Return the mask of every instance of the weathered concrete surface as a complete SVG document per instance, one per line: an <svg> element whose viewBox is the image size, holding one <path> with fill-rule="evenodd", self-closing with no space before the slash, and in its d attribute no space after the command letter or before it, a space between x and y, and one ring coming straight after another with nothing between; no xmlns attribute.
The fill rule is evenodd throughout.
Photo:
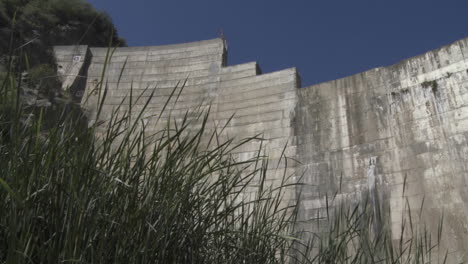
<svg viewBox="0 0 468 264"><path fill-rule="evenodd" d="M130 89L135 100L132 103L132 113L138 114L148 99L150 103L144 114L144 121L146 125L146 133L150 135L162 130L169 115L177 121L181 121L187 112L197 107L211 107L210 126L222 127L230 120L221 137L241 139L258 135L266 139L263 143L259 140L255 140L235 150L234 155L243 160L254 157L262 144L269 155L271 164L281 164L268 172L272 176L268 181L273 184L280 182L284 166L281 156L283 149L287 142L293 138L293 129L290 125L296 103L296 93L298 80L296 69L289 69L267 74L259 75L260 70L256 62L226 67L226 50L224 40L218 39L205 41L183 44L153 47L118 48L113 52L112 57L106 65L107 48L90 48L91 62L88 70L86 91L81 105L89 112L89 119L94 123L99 97L99 90L94 88L99 84L105 64L104 81L108 91L100 116L101 121L106 119L120 105L120 112L128 111L129 105ZM179 87L170 101L168 109L162 113L161 120L158 121L160 113L175 87ZM290 142L284 153L290 157L295 156L295 146ZM296 192L292 188L285 202L294 198ZM288 166L288 174L293 175L295 171L293 166ZM179 90L183 85L183 90L178 97ZM247 191L255 191L254 186ZM149 98L154 91L154 97Z"/></svg>
<svg viewBox="0 0 468 264"><path fill-rule="evenodd" d="M81 100L86 84L87 67L88 67L90 60L90 54L87 45L83 45L79 46L54 46L54 54L56 61L58 69L57 70L59 77L62 83L62 90L67 92L77 99Z"/></svg>
<svg viewBox="0 0 468 264"><path fill-rule="evenodd" d="M262 75L255 62L226 67L226 48L223 40L215 39L183 44L153 47L117 48L105 67L107 48L89 48L90 67L74 63L74 73L87 68L85 93L81 106L89 111L89 119L94 120L99 91L94 88L100 83L103 69L108 92L100 119L104 120L122 103L120 111L128 111L130 90L133 90L133 112L140 110L153 91L154 97L143 115L149 133L160 130L162 122L156 123L164 104L176 86L186 85L176 103L171 101L169 108L162 116L163 121L169 115L177 120L182 119L186 111L198 106L211 108L210 125L223 126L234 113L224 135L241 139L261 133L266 139L266 149L272 163L282 168L285 164L280 154L287 143L285 154L299 162L288 161L287 175L305 176L301 179L307 184L302 190L291 189L285 199L291 201L300 190L302 197L299 217L304 223L300 228L320 232L314 225L325 213L326 199L336 195L335 201L358 202L370 198L375 210L383 213L378 225L391 225L393 239L398 240L403 222L409 220L401 217L411 208L413 225L418 226L426 225L435 237L440 217L444 216L443 248L449 251L449 264L468 260L468 177L466 161L468 155L468 38L392 66L375 69L349 77L300 89L300 80L294 68ZM260 145L260 141L255 141L236 151L239 159L246 159L254 155ZM280 180L283 172L271 169L268 180L273 183ZM56 52L60 64L66 61L60 59L72 54L61 46ZM142 97L137 101L135 94Z"/></svg>
<svg viewBox="0 0 468 264"><path fill-rule="evenodd" d="M464 39L447 46L407 60L389 67L379 68L338 80L299 89L294 124L297 146L297 158L302 161L302 169L306 174L304 181L312 187L304 189L301 216L302 220L312 220L325 212L325 193L330 197L337 192L337 200L359 200L368 195L371 200L379 199L384 210L389 212L383 220L391 224L393 239L399 239L403 221L409 226L408 220L401 217L411 208L413 224L424 222L433 234L437 234L437 224L444 214L443 252L448 249L450 264L468 260L468 184L467 162L468 156L468 60L468 40ZM418 215L423 205L422 216Z"/></svg>

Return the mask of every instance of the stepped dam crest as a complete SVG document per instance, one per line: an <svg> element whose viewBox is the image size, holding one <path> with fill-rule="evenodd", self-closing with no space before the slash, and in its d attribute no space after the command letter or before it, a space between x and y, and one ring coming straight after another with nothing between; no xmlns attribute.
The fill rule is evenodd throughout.
<svg viewBox="0 0 468 264"><path fill-rule="evenodd" d="M414 225L426 226L435 238L439 221L443 217L442 253L448 252L447 263L468 262L468 37L448 45L390 66L377 68L344 78L302 88L300 78L295 68L269 73L262 73L257 62L228 66L225 40L219 39L164 46L132 47L116 48L105 67L107 49L82 46L55 46L54 51L64 89L68 89L81 103L91 122L96 122L97 94L94 89L104 72L108 87L108 93L99 118L105 120L116 107L122 103L122 110L129 106L130 90L142 99L132 102L135 112L142 107L153 91L154 95L142 118L148 128L157 131L163 127L157 122L158 116L175 87L185 86L176 103L170 103L162 118L182 119L188 109L211 106L210 125L223 126L233 116L225 130L226 136L240 139L260 134L266 139L263 143L272 165L277 164L305 185L289 189L285 201L296 199L300 193L299 229L321 233L316 224L326 217L326 207L333 195L335 204L368 200L375 209L383 213L377 224L389 226L394 240L399 240L401 227L405 224L405 214L410 207ZM255 154L260 145L260 141L243 146L235 152L239 159L246 159ZM268 181L274 184L281 179L283 171L271 170ZM289 159L287 166L282 158L283 151Z"/></svg>

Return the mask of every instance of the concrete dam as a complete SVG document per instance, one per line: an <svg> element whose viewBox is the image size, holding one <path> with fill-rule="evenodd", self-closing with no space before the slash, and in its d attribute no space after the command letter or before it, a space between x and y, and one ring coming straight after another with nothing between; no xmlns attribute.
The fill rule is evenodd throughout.
<svg viewBox="0 0 468 264"><path fill-rule="evenodd" d="M364 200L368 197L375 208L384 212L382 221L389 225L393 240L399 240L402 225L408 224L404 215L409 211L415 224L425 225L432 234L437 234L439 222L443 217L442 251L448 253L448 263L468 262L468 37L448 45L390 66L377 68L352 76L302 88L300 78L295 68L269 73L262 73L257 62L228 66L225 40L219 39L164 46L132 47L116 48L105 67L107 49L82 46L56 46L54 50L64 89L69 89L77 99L85 98L80 104L89 114L90 122L94 122L98 94L93 90L104 72L108 87L108 94L103 106L101 119L108 118L112 110L123 101L123 107L129 104L129 95L131 88L134 95L142 95L142 99L132 102L134 109L141 109L153 91L154 96L144 114L143 121L155 130L162 129L156 121L165 101L169 98L174 88L184 83L184 88L175 104L168 104L172 119L182 119L186 111L198 106L211 107L210 121L213 125L222 126L233 116L225 131L227 136L241 139L261 133L266 140L265 149L273 165L286 166L282 153L291 158L285 170L305 186L290 189L285 200L293 200L301 193L299 215L301 229L320 233L315 223L326 217L328 205L332 195L335 203ZM241 160L254 156L261 143L254 141L237 150L236 154ZM281 181L283 171L270 170L268 182Z"/></svg>

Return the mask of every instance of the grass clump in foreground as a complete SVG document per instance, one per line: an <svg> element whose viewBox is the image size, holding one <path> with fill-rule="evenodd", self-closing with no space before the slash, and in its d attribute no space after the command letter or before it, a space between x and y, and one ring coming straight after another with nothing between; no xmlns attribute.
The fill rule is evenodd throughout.
<svg viewBox="0 0 468 264"><path fill-rule="evenodd" d="M286 235L291 232L292 216L280 207L283 186L273 190L260 184L255 200L246 201L241 199L247 184L255 179L264 182L266 163L260 156L244 162L235 162L231 153L238 146L229 140L220 142L216 131L208 132L203 125L198 131L189 132L190 122L188 118L155 134L152 141L147 141L140 119L130 121L129 115L114 115L106 125L105 134L97 140L94 136L94 127L79 126L80 120L65 111L47 130L43 129L44 113L39 111L38 117L27 124L21 121L21 104L9 96L14 87L4 86L3 109L0 115L0 263L277 263L285 261L288 248L292 241ZM206 124L209 114L201 112L196 116L199 123ZM202 148L202 139L211 138Z"/></svg>

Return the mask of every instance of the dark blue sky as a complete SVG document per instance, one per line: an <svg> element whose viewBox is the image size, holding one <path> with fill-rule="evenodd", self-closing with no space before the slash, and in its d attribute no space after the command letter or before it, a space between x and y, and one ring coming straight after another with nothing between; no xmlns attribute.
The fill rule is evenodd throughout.
<svg viewBox="0 0 468 264"><path fill-rule="evenodd" d="M291 0L287 1L267 0L108 0L87 0L98 9L107 12L112 18L121 36L125 38L130 46L173 44L214 38L218 37L221 28L227 38L229 46L228 64L231 65L253 61L259 62L264 73L296 66L301 74L304 85L312 84L339 78L380 66L392 64L409 57L417 55L468 36L468 0Z"/></svg>

